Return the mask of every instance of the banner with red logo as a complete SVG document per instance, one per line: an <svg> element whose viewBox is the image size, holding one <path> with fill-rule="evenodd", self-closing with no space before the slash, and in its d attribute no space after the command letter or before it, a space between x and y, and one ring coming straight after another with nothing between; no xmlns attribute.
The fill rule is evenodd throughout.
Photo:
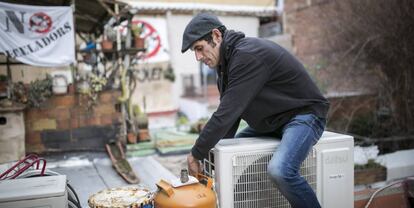
<svg viewBox="0 0 414 208"><path fill-rule="evenodd" d="M140 60L141 62L154 63L164 62L170 60L169 52L169 48L167 36L167 26L166 19L162 17L155 17L141 16L135 15L132 20L132 24L136 26L141 32L139 36L144 40L144 46L146 49L144 56Z"/></svg>
<svg viewBox="0 0 414 208"><path fill-rule="evenodd" d="M0 52L23 63L36 66L42 66L49 67L69 65L75 61L75 48L73 18L71 7L55 6L51 7L47 6L37 6L19 5L0 2Z"/></svg>

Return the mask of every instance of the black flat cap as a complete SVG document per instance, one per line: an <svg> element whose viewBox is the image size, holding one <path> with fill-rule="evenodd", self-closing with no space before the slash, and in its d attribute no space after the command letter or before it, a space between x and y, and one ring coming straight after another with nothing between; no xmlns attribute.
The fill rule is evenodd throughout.
<svg viewBox="0 0 414 208"><path fill-rule="evenodd" d="M205 13L201 13L197 15L188 23L188 24L185 29L183 34L182 47L181 52L183 53L189 49L192 45L195 42L213 30L214 29L223 26L223 25L216 16L211 14Z"/></svg>

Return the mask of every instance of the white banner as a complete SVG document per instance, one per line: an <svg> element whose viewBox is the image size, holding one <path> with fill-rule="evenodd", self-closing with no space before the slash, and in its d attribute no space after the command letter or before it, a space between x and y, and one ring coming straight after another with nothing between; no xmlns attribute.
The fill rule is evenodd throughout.
<svg viewBox="0 0 414 208"><path fill-rule="evenodd" d="M4 3L0 3L0 52L4 53L8 56L29 65L51 67L69 65L75 61L75 50L74 31L72 10L71 7L52 6L54 7L20 5Z"/></svg>

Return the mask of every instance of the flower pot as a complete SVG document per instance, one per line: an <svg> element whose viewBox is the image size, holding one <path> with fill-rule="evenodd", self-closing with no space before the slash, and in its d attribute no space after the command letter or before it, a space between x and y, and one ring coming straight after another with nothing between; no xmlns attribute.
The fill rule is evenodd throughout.
<svg viewBox="0 0 414 208"><path fill-rule="evenodd" d="M102 50L111 50L113 47L113 42L109 40L103 40L101 43Z"/></svg>
<svg viewBox="0 0 414 208"><path fill-rule="evenodd" d="M134 40L134 44L135 48L144 48L145 46L145 39L140 37L135 37Z"/></svg>
<svg viewBox="0 0 414 208"><path fill-rule="evenodd" d="M140 129L139 132L139 136L138 134L139 138L139 141L149 141L150 139L150 137L148 129Z"/></svg>
<svg viewBox="0 0 414 208"><path fill-rule="evenodd" d="M127 134L127 139L128 143L133 144L137 143L137 135L134 133L131 132Z"/></svg>

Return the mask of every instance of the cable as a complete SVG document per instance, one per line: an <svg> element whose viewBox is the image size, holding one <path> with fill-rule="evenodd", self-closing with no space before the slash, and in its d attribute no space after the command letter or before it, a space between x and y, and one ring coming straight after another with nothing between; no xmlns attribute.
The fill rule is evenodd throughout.
<svg viewBox="0 0 414 208"><path fill-rule="evenodd" d="M82 208L79 206L75 203L70 200L68 202L68 207L71 208Z"/></svg>
<svg viewBox="0 0 414 208"><path fill-rule="evenodd" d="M400 180L394 182L378 189L373 193L365 206L365 208L368 208L377 194L382 191L385 190L385 189L395 185L403 182L408 179L414 179L414 177L407 177L407 178Z"/></svg>
<svg viewBox="0 0 414 208"><path fill-rule="evenodd" d="M72 203L72 199L70 199L74 197L72 196L74 196L76 200L75 203L76 207L78 208L82 208L78 196L72 186L68 183L67 182L67 186L69 190L68 193L69 196L70 193L71 197L69 197L68 195L69 202L70 200Z"/></svg>

